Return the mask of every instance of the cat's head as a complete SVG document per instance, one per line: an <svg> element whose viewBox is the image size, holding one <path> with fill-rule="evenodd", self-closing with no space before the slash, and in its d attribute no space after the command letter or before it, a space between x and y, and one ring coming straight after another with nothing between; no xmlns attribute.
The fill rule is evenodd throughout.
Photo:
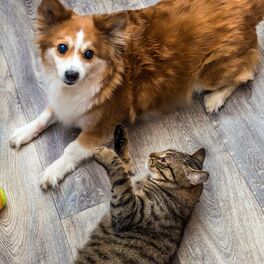
<svg viewBox="0 0 264 264"><path fill-rule="evenodd" d="M182 153L172 149L170 149L162 152L151 153L149 157L148 166L149 170L153 173L153 178L161 183L166 184L171 187L186 188L192 188L193 186L200 185L208 179L209 175L207 171L202 170L203 165L205 158L205 149L200 149L192 155Z"/></svg>

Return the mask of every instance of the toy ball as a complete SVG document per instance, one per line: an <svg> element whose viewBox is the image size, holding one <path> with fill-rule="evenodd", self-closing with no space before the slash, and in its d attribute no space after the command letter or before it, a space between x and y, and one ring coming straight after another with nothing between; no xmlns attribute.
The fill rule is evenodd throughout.
<svg viewBox="0 0 264 264"><path fill-rule="evenodd" d="M7 201L5 192L1 187L0 189L0 210L1 210L5 207L6 203L6 199Z"/></svg>

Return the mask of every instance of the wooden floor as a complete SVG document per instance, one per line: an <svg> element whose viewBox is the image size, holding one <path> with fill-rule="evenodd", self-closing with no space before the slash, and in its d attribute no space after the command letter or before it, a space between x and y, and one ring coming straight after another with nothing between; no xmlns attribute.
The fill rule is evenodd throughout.
<svg viewBox="0 0 264 264"><path fill-rule="evenodd" d="M36 140L18 151L8 148L8 138L13 129L33 119L46 105L46 97L40 85L35 49L32 44L34 37L33 28L37 5L41 0L3 0L0 7L0 185L6 190L8 197L8 207L0 213L0 264L25 263L64 264L71 263L78 247L82 246L96 223L107 209L110 195L109 183L104 171L93 161L88 162L64 181L59 191L43 193L39 187L39 175L43 169L61 154L65 145L76 136L76 132L65 130L58 125L50 129ZM173 113L157 121L136 125L131 131L132 153L136 168L140 173L145 173L145 162L149 152L171 147L184 151L191 152L202 146L206 148L208 154L205 165L210 173L210 180L206 183L200 203L197 207L186 230L179 252L180 263L219 263L260 264L264 262L264 118L264 26L258 28L262 55L262 64L254 81L238 90L218 115L208 116L198 100L191 109ZM66 3L80 13L102 12L128 8L142 7L155 2L146 0L69 0Z"/></svg>

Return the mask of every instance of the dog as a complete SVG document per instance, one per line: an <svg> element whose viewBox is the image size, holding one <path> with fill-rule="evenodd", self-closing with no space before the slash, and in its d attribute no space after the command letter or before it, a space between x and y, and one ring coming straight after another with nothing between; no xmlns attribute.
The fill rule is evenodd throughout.
<svg viewBox="0 0 264 264"><path fill-rule="evenodd" d="M211 91L204 100L206 110L209 114L218 111L239 85L253 79L260 60L256 30L256 26L264 18L264 0L164 0L153 6L139 10L123 11L110 14L99 14L82 16L65 7L57 0L43 0L38 8L37 17L37 44L39 48L49 105L35 120L24 126L15 130L10 139L10 146L17 148L29 142L47 128L60 121L66 126L79 127L82 131L75 141L66 147L62 156L45 169L41 179L41 187L45 190L57 187L67 174L74 170L82 161L91 157L93 148L108 143L112 138L112 133L116 125L125 121L134 123L138 117L148 114L163 113L175 107L189 106L194 92Z"/></svg>

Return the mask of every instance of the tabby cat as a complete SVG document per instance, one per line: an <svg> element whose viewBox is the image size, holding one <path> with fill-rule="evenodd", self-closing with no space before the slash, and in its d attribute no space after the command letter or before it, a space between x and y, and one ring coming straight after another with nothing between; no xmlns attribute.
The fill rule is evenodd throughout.
<svg viewBox="0 0 264 264"><path fill-rule="evenodd" d="M209 173L201 169L205 158L205 150L201 149L192 155L184 154L171 149L163 152L153 153L149 156L148 166L151 174L132 186L130 176L130 161L128 149L128 141L126 129L119 125L115 131L115 152L107 148L96 148L94 156L95 160L107 170L112 188L112 196L110 204L110 212L104 216L92 234L90 240L79 252L75 264L93 263L116 264L122 263L131 264L159 264L169 263L177 251L185 227L194 207L198 203L203 187L202 183L208 179Z"/></svg>

